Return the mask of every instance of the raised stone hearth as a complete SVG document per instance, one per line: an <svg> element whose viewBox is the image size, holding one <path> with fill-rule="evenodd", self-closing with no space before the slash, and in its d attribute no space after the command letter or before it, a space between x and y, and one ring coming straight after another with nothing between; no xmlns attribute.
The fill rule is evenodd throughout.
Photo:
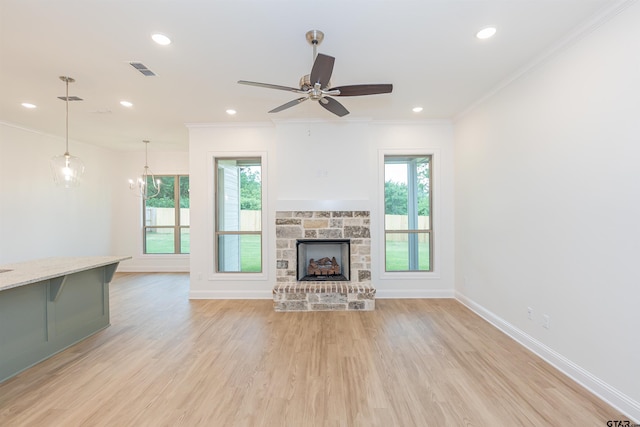
<svg viewBox="0 0 640 427"><path fill-rule="evenodd" d="M375 310L375 290L371 284L370 216L368 211L277 211L276 215L277 283L273 289L274 305L275 311ZM296 242L300 239L350 239L350 281L297 281L297 258Z"/></svg>

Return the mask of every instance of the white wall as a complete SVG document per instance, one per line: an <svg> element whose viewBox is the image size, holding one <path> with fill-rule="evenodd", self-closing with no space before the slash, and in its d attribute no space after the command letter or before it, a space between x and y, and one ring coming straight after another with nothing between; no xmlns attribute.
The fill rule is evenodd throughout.
<svg viewBox="0 0 640 427"><path fill-rule="evenodd" d="M215 275L213 260L213 235L214 231L213 218L213 156L264 156L262 167L263 185L267 191L263 191L263 224L268 224L274 221L273 214L273 199L269 184L277 167L269 154L275 152L275 129L267 124L249 125L244 126L206 125L191 125L189 131L190 194L191 200L191 246L190 269L190 297L195 298L266 298L270 296L269 278L275 278L275 249L271 251L265 250L276 244L272 228L264 228L263 245L266 255L262 274L246 274L238 273L222 275Z"/></svg>
<svg viewBox="0 0 640 427"><path fill-rule="evenodd" d="M376 171L377 179L371 182L372 204L372 227L377 233L372 234L373 282L377 290L376 296L381 298L424 297L452 297L454 268L454 220L453 167L453 127L449 121L423 123L377 123L371 126L371 141L363 147L374 146L377 151L377 163L370 168ZM428 153L433 155L431 184L433 195L432 215L434 239L434 271L430 273L384 273L384 237L383 232L384 194L383 155L388 154L419 154Z"/></svg>
<svg viewBox="0 0 640 427"><path fill-rule="evenodd" d="M164 254L143 254L142 209L142 199L136 196L134 191L129 190L128 181L142 174L145 163L144 145L140 141L140 149L136 151L130 151L118 153L118 161L112 172L112 178L116 189L113 200L114 206L113 224L117 224L117 229L114 235L113 247L114 253L125 254L133 259L122 262L119 267L119 271L130 272L189 272L189 254L174 255ZM156 175L173 175L178 174L189 175L189 166L188 151L157 151L151 142L148 148L148 164L152 172Z"/></svg>
<svg viewBox="0 0 640 427"><path fill-rule="evenodd" d="M275 279L275 212L279 210L368 210L372 216L372 284L377 288L379 297L453 296L453 158L452 149L453 132L450 122L418 123L385 123L349 119L340 121L280 122L245 126L191 125L190 130L191 218L192 222L191 255L191 298L253 297L270 298ZM436 230L435 273L424 273L385 275L382 266L382 160L384 153L434 153L435 186L434 219ZM214 155L265 155L263 176L265 195L265 270L263 275L230 274L220 275L213 271L213 240L212 169Z"/></svg>
<svg viewBox="0 0 640 427"><path fill-rule="evenodd" d="M113 255L132 256L132 260L120 262L119 271L189 271L189 255L142 255L142 203L128 188L128 179L140 174L144 165L144 148L141 142L139 151L118 152L71 140L70 152L84 161L86 169L82 184L73 190L54 186L48 159L64 152L65 139L0 122L0 264L54 256ZM157 152L150 146L148 163L156 174L189 174L188 152Z"/></svg>
<svg viewBox="0 0 640 427"><path fill-rule="evenodd" d="M636 177L640 160L640 44L640 4L636 4L536 67L455 123L456 266L456 289L462 301L631 416L640 419L640 341L636 333L640 324L638 266L640 255L640 180ZM550 329L543 328L544 314L550 316ZM533 308L533 320L527 319L527 307Z"/></svg>
<svg viewBox="0 0 640 427"><path fill-rule="evenodd" d="M113 152L71 140L69 146L71 154L80 158L85 164L86 171L80 187L73 189L55 187L49 163L51 157L63 154L65 149L64 139L21 128L10 124L0 122L0 264L57 256L111 255L111 238L114 231L111 223L113 189L110 171L114 161Z"/></svg>

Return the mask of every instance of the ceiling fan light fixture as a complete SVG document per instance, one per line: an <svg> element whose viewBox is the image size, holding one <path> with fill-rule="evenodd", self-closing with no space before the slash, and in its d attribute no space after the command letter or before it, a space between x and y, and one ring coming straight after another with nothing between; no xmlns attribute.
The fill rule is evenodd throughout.
<svg viewBox="0 0 640 427"><path fill-rule="evenodd" d="M490 26L486 27L485 27L476 33L476 37L479 39L487 39L492 37L495 35L497 31L496 27Z"/></svg>
<svg viewBox="0 0 640 427"><path fill-rule="evenodd" d="M415 113L419 113L423 111L423 107L417 106L412 109L412 111Z"/></svg>
<svg viewBox="0 0 640 427"><path fill-rule="evenodd" d="M120 104L125 107L130 108L134 105L130 102L125 100L121 100L123 101L120 101Z"/></svg>
<svg viewBox="0 0 640 427"><path fill-rule="evenodd" d="M25 102L24 101L21 105L25 108L30 109L35 109L36 107L36 105L31 103Z"/></svg>
<svg viewBox="0 0 640 427"><path fill-rule="evenodd" d="M234 115L238 112L234 109L227 109L226 112L229 115Z"/></svg>

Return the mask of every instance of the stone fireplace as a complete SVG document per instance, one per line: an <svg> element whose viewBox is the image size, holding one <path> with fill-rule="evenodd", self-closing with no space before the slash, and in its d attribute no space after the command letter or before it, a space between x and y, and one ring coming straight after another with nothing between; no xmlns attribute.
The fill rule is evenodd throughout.
<svg viewBox="0 0 640 427"><path fill-rule="evenodd" d="M274 308L278 311L360 310L373 310L375 306L375 290L371 285L371 260L370 215L368 211L277 211L276 216L276 275L277 282L273 289L274 299ZM336 270L336 263L341 274L333 274ZM307 274L311 270L315 274Z"/></svg>

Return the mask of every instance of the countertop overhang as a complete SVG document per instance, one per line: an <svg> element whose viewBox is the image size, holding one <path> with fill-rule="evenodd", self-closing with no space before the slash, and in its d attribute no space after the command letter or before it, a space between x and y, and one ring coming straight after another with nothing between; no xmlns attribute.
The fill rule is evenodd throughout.
<svg viewBox="0 0 640 427"><path fill-rule="evenodd" d="M0 268L0 276L0 292L9 289L59 277L90 269L118 263L124 260L131 259L131 256L90 256L86 257L54 257L3 265Z"/></svg>

